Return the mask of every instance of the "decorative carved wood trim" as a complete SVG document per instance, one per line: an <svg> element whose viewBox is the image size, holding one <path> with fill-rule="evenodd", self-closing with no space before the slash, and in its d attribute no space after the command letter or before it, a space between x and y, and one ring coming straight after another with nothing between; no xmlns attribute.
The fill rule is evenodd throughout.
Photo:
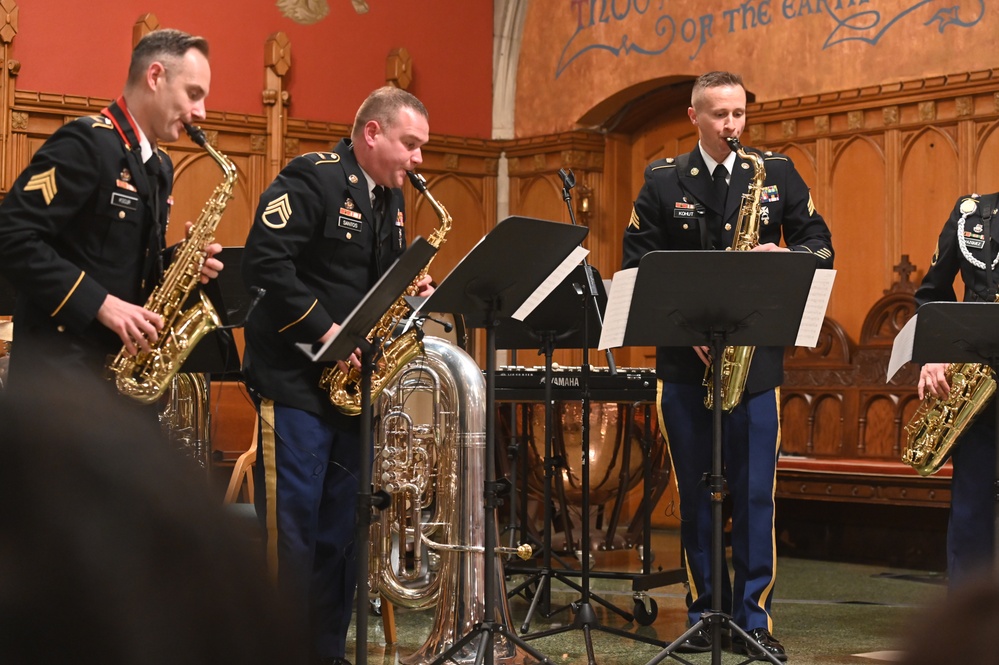
<svg viewBox="0 0 999 665"><path fill-rule="evenodd" d="M155 31L161 27L157 17L154 13L148 13L139 17L133 25L132 42L133 49L143 37L151 32Z"/></svg>
<svg viewBox="0 0 999 665"><path fill-rule="evenodd" d="M291 45L288 36L281 31L269 36L265 43L265 76L263 97L267 120L267 169L266 174L268 182L277 176L289 156L286 138L287 127L286 110L289 98L284 88L284 77L291 68Z"/></svg>
<svg viewBox="0 0 999 665"><path fill-rule="evenodd" d="M26 120L16 117L8 110L12 109L15 89L14 82L20 68L20 63L10 58L13 41L18 31L19 9L15 0L0 0L0 9L3 13L3 24L0 28L0 56L6 65L5 69L6 75L0 76L0 101L5 105L0 117L0 143L4 148L3 152L4 156L0 163L0 186L5 192L17 177L18 173L13 171L10 158L12 134L15 125Z"/></svg>
<svg viewBox="0 0 999 665"><path fill-rule="evenodd" d="M999 69L987 69L974 72L927 78L760 103L752 103L747 106L747 114L752 119L751 138L761 144L774 143L784 139L785 121L796 118L798 138L826 135L855 134L859 129L868 132L896 126L917 126L961 118L994 117L999 111L999 94L995 91L999 82ZM758 138L752 131L759 132Z"/></svg>

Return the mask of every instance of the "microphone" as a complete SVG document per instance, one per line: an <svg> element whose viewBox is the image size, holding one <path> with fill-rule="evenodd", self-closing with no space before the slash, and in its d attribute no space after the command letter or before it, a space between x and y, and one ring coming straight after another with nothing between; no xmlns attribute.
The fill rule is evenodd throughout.
<svg viewBox="0 0 999 665"><path fill-rule="evenodd" d="M251 286L249 290L253 293L253 297L248 306L246 313L241 322L232 325L220 326L218 330L229 330L244 327L254 309L266 293L266 289L262 287Z"/></svg>
<svg viewBox="0 0 999 665"><path fill-rule="evenodd" d="M567 173L565 169L559 169L558 174L562 181L564 189L567 191L573 188L575 184L575 180L573 172L570 169Z"/></svg>
<svg viewBox="0 0 999 665"><path fill-rule="evenodd" d="M438 319L428 315L424 315L424 319L425 318L438 324L442 326L445 333L450 333L453 329L453 324L449 322L442 320Z"/></svg>

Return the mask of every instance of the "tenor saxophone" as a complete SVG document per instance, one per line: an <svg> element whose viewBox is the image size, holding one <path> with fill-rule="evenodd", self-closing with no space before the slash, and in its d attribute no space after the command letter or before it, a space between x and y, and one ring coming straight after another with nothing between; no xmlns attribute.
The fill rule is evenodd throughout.
<svg viewBox="0 0 999 665"><path fill-rule="evenodd" d="M372 403L392 378L411 360L422 352L422 330L416 327L410 328L400 335L396 335L397 329L404 321L411 311L405 297L416 295L419 283L428 273L433 256L420 273L380 319L365 338L369 341L382 340L383 353L371 377L371 397ZM320 378L319 387L328 393L330 401L338 410L347 415L359 415L361 411L361 370L351 365L346 372L335 366L325 369ZM451 227L452 218L445 208L427 191L425 178L413 172L407 172L410 182L425 197L439 219L440 225L427 240L433 247L438 248L445 242L447 234Z"/></svg>
<svg viewBox="0 0 999 665"><path fill-rule="evenodd" d="M945 377L950 387L947 397L941 398L926 394L910 420L904 427L906 441L901 457L903 462L913 467L921 476L928 476L939 470L961 435L988 403L996 389L996 382L991 368L987 364L971 363L952 363L946 368Z"/></svg>
<svg viewBox="0 0 999 665"><path fill-rule="evenodd" d="M185 124L185 129L193 141L206 150L222 169L224 178L207 201L184 241L180 244L161 282L150 295L143 307L163 317L164 327L149 351L131 355L124 346L109 366L119 392L141 403L150 404L161 397L197 343L207 334L221 325L217 312L203 291L199 291L199 301L186 310L182 309L185 302L198 285L206 254L205 247L214 240L215 230L232 195L237 178L237 169L227 157L207 143L204 133L199 127Z"/></svg>
<svg viewBox="0 0 999 665"><path fill-rule="evenodd" d="M758 245L762 210L761 205L762 192L766 175L762 157L745 150L736 137L727 137L727 141L731 149L737 152L738 156L752 163L754 170L747 192L743 194L732 245L728 250L739 251L748 251ZM724 348L721 360L721 406L724 411L731 411L741 401L755 348L751 346L728 346ZM706 371L703 383L707 388L707 393L704 403L710 410L714 405L713 374L711 365Z"/></svg>

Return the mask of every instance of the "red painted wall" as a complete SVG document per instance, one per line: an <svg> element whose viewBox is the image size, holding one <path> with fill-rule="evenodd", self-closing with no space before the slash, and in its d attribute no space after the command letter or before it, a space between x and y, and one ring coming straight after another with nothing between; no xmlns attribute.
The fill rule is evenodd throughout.
<svg viewBox="0 0 999 665"><path fill-rule="evenodd" d="M393 48L406 47L413 60L413 82L409 89L429 107L432 133L488 139L491 133L493 4L482 0L369 0L370 12L359 16L349 0L328 0L329 14L315 25L301 25L283 16L273 0L125 0L83 3L78 0L23 0L18 2L19 22L12 55L23 64L16 85L21 90L109 97L119 94L126 74L133 24L140 15L153 12L161 24L205 36L210 41L213 81L207 103L209 110L262 114L263 46L268 36L281 30L290 37L293 64L284 84L291 95L291 117L349 123L358 105L371 90L385 83L385 58Z"/></svg>

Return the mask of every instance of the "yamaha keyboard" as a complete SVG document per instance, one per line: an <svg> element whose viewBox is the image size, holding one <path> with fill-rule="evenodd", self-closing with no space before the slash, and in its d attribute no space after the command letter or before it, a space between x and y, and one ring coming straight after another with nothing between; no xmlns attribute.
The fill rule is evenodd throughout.
<svg viewBox="0 0 999 665"><path fill-rule="evenodd" d="M653 368L617 368L617 375L611 376L607 367L591 367L588 380L589 393L591 401L616 402L655 402L657 387L655 372ZM545 367L504 366L497 369L495 383L496 399L503 401L545 401ZM552 371L552 399L557 400L573 400L582 398L582 375L580 367L554 367Z"/></svg>

